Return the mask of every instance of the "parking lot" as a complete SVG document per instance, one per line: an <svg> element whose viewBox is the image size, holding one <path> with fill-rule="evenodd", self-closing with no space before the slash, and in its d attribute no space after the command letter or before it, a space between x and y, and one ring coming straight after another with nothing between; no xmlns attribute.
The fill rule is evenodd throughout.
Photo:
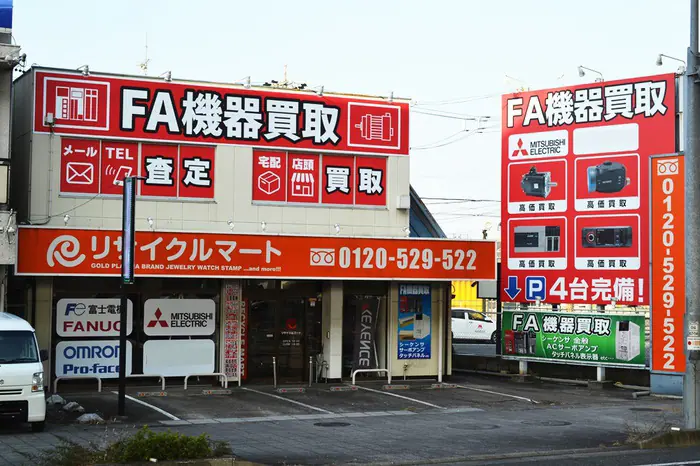
<svg viewBox="0 0 700 466"><path fill-rule="evenodd" d="M518 383L506 378L477 376L455 376L447 383L441 385L432 380L396 381L390 386L381 381L358 382L355 387L349 384L324 384L285 386L253 385L235 386L225 390L210 384L191 384L186 391L179 385L174 384L163 392L157 387L128 387L127 422L154 425L176 425L241 422L257 422L302 419L318 419L342 417L397 416L420 414L478 413L485 411L534 409L555 406L583 406L594 403L598 405L631 399L631 392L621 389L591 391L585 387L530 382ZM117 420L117 387L106 385L100 394L93 388L84 387L79 390L69 386L58 391L68 401L75 401L85 408L85 412L98 414L107 422ZM72 424L79 414L66 412L58 407L51 409L50 424Z"/></svg>

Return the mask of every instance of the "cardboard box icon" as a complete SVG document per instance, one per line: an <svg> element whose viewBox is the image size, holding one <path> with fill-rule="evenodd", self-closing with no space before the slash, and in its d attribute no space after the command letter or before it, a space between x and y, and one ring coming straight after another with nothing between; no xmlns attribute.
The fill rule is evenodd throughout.
<svg viewBox="0 0 700 466"><path fill-rule="evenodd" d="M281 181L280 176L270 171L268 171L258 176L258 189L267 195L271 195L279 191L281 187Z"/></svg>

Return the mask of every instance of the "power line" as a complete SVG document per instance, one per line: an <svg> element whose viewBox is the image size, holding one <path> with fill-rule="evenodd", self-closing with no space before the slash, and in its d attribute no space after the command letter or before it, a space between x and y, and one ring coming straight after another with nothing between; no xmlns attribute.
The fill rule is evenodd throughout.
<svg viewBox="0 0 700 466"><path fill-rule="evenodd" d="M464 121L474 121L487 120L492 117L488 115L478 115L462 114L450 112L444 112L428 109L424 110L420 109L413 109L412 112L423 115L439 117L441 118L454 119Z"/></svg>
<svg viewBox="0 0 700 466"><path fill-rule="evenodd" d="M462 198L458 198L436 197L421 197L421 200L426 201L443 201L460 202L464 203L465 202L492 202L499 203L502 201L495 199L482 199Z"/></svg>
<svg viewBox="0 0 700 466"><path fill-rule="evenodd" d="M446 105L462 103L470 102L474 101L483 100L496 97L500 97L501 94L490 94L486 95L470 97L466 97L453 99L432 101L418 101L414 103L415 106L432 105Z"/></svg>

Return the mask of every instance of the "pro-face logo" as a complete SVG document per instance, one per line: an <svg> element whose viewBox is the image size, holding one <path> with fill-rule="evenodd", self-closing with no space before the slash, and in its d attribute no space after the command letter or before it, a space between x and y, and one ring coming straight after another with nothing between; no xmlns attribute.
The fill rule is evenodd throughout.
<svg viewBox="0 0 700 466"><path fill-rule="evenodd" d="M216 307L214 301L210 299L150 299L145 302L144 309L144 332L150 336L207 336L214 334L216 318Z"/></svg>

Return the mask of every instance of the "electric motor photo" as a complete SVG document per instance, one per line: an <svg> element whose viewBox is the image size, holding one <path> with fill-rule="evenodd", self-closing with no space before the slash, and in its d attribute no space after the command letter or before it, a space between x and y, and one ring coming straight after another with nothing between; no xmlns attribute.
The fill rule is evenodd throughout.
<svg viewBox="0 0 700 466"><path fill-rule="evenodd" d="M547 198L551 192L551 187L557 186L557 183L551 181L551 172L538 172L535 166L532 166L528 172L524 174L521 181L521 185L523 192L527 195L535 197Z"/></svg>

